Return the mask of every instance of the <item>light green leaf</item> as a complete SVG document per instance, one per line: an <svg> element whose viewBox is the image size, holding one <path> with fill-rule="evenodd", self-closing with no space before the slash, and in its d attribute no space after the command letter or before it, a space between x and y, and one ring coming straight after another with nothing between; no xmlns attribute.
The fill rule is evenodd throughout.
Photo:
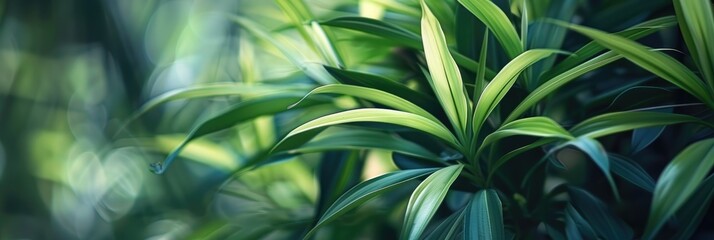
<svg viewBox="0 0 714 240"><path fill-rule="evenodd" d="M592 138L596 138L612 134L639 128L676 124L683 123L698 123L708 125L712 125L711 123L707 123L697 118L687 115L667 113L657 112L632 111L630 112L617 112L604 114L593 117L582 122L570 129L570 132L575 136L582 136Z"/></svg>
<svg viewBox="0 0 714 240"><path fill-rule="evenodd" d="M437 170L435 169L415 169L411 170L405 170L389 173L370 179L355 186L341 196L327 209L318 222L315 227L310 230L304 239L308 239L321 226L334 220L350 210L375 197L379 194L402 185L402 184L426 175Z"/></svg>
<svg viewBox="0 0 714 240"><path fill-rule="evenodd" d="M536 62L558 52L557 50L536 49L527 51L519 55L505 66L502 69L491 81L485 88L480 97L476 106L473 117L473 128L476 133L479 131L486 119L514 84L519 74L526 68ZM477 136L478 134L473 134Z"/></svg>
<svg viewBox="0 0 714 240"><path fill-rule="evenodd" d="M306 123L293 130L279 143L273 149L280 149L281 143L292 137L308 131L330 126L347 123L364 122L371 122L392 124L412 128L419 131L430 134L445 141L445 142L460 150L461 146L451 132L442 124L416 114L394 110L370 108L358 109L345 111L321 117Z"/></svg>
<svg viewBox="0 0 714 240"><path fill-rule="evenodd" d="M707 87L700 78L684 65L668 55L664 53L655 51L632 40L619 36L583 26L573 25L568 25L569 28L591 38L603 46L612 50L623 56L632 62L679 87L688 92L711 107L714 107L714 96L706 90Z"/></svg>
<svg viewBox="0 0 714 240"><path fill-rule="evenodd" d="M710 93L714 94L714 17L711 0L675 0L674 5L681 31L690 53L691 54L701 73L708 82Z"/></svg>
<svg viewBox="0 0 714 240"><path fill-rule="evenodd" d="M443 168L433 173L422 182L411 195L407 208L400 238L406 240L406 239L413 240L419 239L420 236L424 231L429 222L446 195L451 185L458 177L464 165L459 164Z"/></svg>
<svg viewBox="0 0 714 240"><path fill-rule="evenodd" d="M682 205L691 196L714 165L714 138L700 141L690 145L677 155L667 166L661 174L656 185L647 225L643 239L651 239L658 231L661 227Z"/></svg>
<svg viewBox="0 0 714 240"><path fill-rule="evenodd" d="M432 81L430 82L435 93L453 126L456 128L459 136L463 135L467 128L468 116L470 106L458 67L449 52L444 35L438 20L434 16L425 2L421 0L422 12L421 29L425 55Z"/></svg>
<svg viewBox="0 0 714 240"><path fill-rule="evenodd" d="M613 62L621 58L621 56L613 52L607 52L579 65L548 80L530 93L526 98L522 100L519 104L504 121L504 124L513 121L529 109L548 96L549 96L559 88L585 74L603 66Z"/></svg>
<svg viewBox="0 0 714 240"><path fill-rule="evenodd" d="M290 154L301 153L299 154L337 150L377 149L387 150L397 152L411 156L437 161L441 161L439 157L433 153L419 145L396 136L396 135L373 131L359 129L345 128L341 128L334 131L325 131L318 135L311 141L297 148L286 151Z"/></svg>
<svg viewBox="0 0 714 240"><path fill-rule="evenodd" d="M372 88L351 85L337 84L333 84L331 85L321 86L308 93L305 97L316 94L342 94L363 99L377 103L399 110L419 115L435 122L439 122L439 120L427 111L416 105L406 100L387 92ZM298 101L295 105L299 105Z"/></svg>
<svg viewBox="0 0 714 240"><path fill-rule="evenodd" d="M490 0L457 0L487 26L494 34L494 35L506 52L510 58L514 58L523 52L523 48L517 32L504 12L495 4Z"/></svg>
<svg viewBox="0 0 714 240"><path fill-rule="evenodd" d="M465 239L481 239L485 240L496 239L505 239L502 211L502 205L497 193L491 189L484 189L476 193L470 203L469 212L468 217L465 218L465 223L467 227L465 229Z"/></svg>
<svg viewBox="0 0 714 240"><path fill-rule="evenodd" d="M482 148L503 138L511 136L519 135L539 137L550 138L558 138L566 140L571 140L575 138L567 131L561 127L558 123L547 117L533 117L529 118L520 119L504 125L486 137L483 142L480 148Z"/></svg>

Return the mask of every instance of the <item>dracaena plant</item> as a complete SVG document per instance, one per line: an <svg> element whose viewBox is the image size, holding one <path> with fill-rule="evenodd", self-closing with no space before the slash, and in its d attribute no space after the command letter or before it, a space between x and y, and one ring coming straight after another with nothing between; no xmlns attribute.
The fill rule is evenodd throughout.
<svg viewBox="0 0 714 240"><path fill-rule="evenodd" d="M597 138L636 129L684 123L712 126L710 122L689 115L646 111L612 112L590 117L566 128L544 113L542 103L567 84L622 58L632 59L632 51L619 50L605 37L600 37L571 53L561 51L565 35L564 28L553 21L543 21L546 17L568 20L575 14L576 1L553 1L549 4L535 4L531 1L511 1L520 22L520 32L500 6L489 0L461 0L457 2L421 1L416 5L398 5L401 11L414 15L409 9L420 9L418 30L370 18L345 16L318 23L303 1L279 0L279 4L301 37L307 49L290 48L290 41L266 31L248 19L235 17L236 22L250 33L274 46L319 86L306 93L313 85L288 84L279 89L266 85L228 86L209 86L172 93L147 104L144 111L164 101L181 98L252 93L265 91L198 125L164 162L151 165L155 172L162 173L188 143L197 138L261 116L278 114L288 109L309 113L313 107L328 105L332 114L310 114L294 122L280 140L261 149L235 171L240 172L305 153L342 151L342 158L326 153L321 161L357 161L364 158L362 150L391 150L393 161L400 169L360 183L348 190L320 189L335 197L320 197L314 222L303 235L308 238L362 204L389 190L407 188L409 183L418 182L407 203L400 235L404 239L451 239L463 236L469 239L503 239L510 236L522 238L535 234L537 226L544 225L550 237L622 239L633 238L636 233L611 211L606 203L585 190L564 183L544 193L546 169L565 167L556 156L561 149L577 149L591 159L610 189L612 197L619 199L619 192L613 174L635 185L651 190L651 177L638 165L620 156L608 154ZM373 74L349 69L360 65L346 60L352 54L364 57L364 53L346 48L335 40L337 29L347 29L370 34L408 48L408 71L416 80L417 88ZM676 17L662 17L639 23L618 33L617 42L630 42L676 24ZM711 98L689 81L664 77L711 105ZM347 96L357 100L358 108L343 111L332 103L335 96ZM346 181L360 167L343 163L333 180ZM567 25L573 29L594 36L601 33L582 27ZM455 36L458 47L452 49L448 43ZM699 145L711 143L705 142L693 146L697 153L704 152ZM446 197L463 203L444 204ZM569 200L556 198L566 192ZM446 213L436 214L446 204ZM304 52L312 56L312 60L305 60ZM657 222L649 231L654 231L661 223ZM673 210L668 210L663 219L671 215ZM517 89L523 96L513 95ZM650 54L662 53L641 50Z"/></svg>

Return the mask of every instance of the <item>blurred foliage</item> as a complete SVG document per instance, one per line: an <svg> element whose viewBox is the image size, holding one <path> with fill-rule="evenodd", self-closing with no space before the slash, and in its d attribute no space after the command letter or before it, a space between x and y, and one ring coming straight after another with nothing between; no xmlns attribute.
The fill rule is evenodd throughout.
<svg viewBox="0 0 714 240"><path fill-rule="evenodd" d="M291 106L315 87L340 82L353 71L379 76L432 101L423 104L442 122L449 122L429 84L431 80L419 67L426 67L420 35L421 6L414 0L307 0L303 1L203 0L99 0L0 0L0 239L301 239L341 195L360 182L396 170L434 167L407 155L383 149L364 151L360 147L320 150L341 135L362 136L360 130L389 132L386 139L408 139L451 165L458 154L444 144L405 129L379 124L353 124L343 128L333 127L316 134L308 145L289 146L277 154L267 154L290 131L307 122L326 115L360 107L386 107L371 101L332 94L323 99L310 97L297 106ZM588 205L611 209L626 228L640 236L645 231L654 185L653 179L617 179L621 200L614 196L606 178L582 152L569 149L557 152L557 160L527 169L548 150L536 148L508 163L494 181L500 192L479 192L476 196L499 197L511 215L506 215L506 233L522 238L543 239L569 233L567 216L587 213ZM581 76L523 113L528 116L546 116L567 128L599 114L655 107L662 113L688 114L712 123L711 110L699 99L663 80L634 62L619 60L605 67ZM525 18L524 49L551 48L574 52L592 39L544 21L545 17L559 19L614 33L676 12L671 0L526 1L525 10L520 1L493 0L515 27ZM643 170L645 176L656 176L691 143L713 136L712 128L688 125L657 126L597 139L617 159L612 168ZM316 239L393 239L400 235L411 192L418 184L412 180L345 213L315 233ZM484 26L456 0L427 1L442 29L471 97L482 67L472 61L481 59ZM527 69L483 128L491 132L521 100L557 72L549 72L575 55L551 56ZM673 23L654 26L651 32L637 37L640 43L661 49L688 66L700 66L688 56L692 51ZM434 233L464 212L473 211L467 205L476 189L458 178L424 233ZM712 237L712 215L706 191L699 191L689 200L704 213L680 211L677 216L696 216L703 223L690 232L701 238ZM399 38L376 37L388 33L361 31L342 18L356 16L382 20L407 32ZM485 44L487 69L500 70L513 59L492 33ZM195 130L232 109L246 119L235 125L229 122L219 129ZM486 152L499 156L531 142L529 137L517 137ZM681 234L687 221L676 217L661 230L664 238ZM170 158L157 168L162 173L171 161L178 158L162 176L148 171L149 164ZM284 105L256 104L266 97L282 97ZM508 186L507 178L519 181L532 174L535 178L521 186ZM185 140L186 134L199 132L201 138ZM711 176L699 188L711 190ZM581 202L562 200L562 192ZM536 201L550 197L555 201L542 204ZM565 182L577 188L556 187ZM539 217L553 221L536 222Z"/></svg>

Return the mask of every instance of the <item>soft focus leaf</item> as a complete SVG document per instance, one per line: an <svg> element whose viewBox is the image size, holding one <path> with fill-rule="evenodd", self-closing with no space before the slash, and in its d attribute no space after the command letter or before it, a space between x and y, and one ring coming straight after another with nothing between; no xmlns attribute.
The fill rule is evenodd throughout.
<svg viewBox="0 0 714 240"><path fill-rule="evenodd" d="M706 139L690 145L677 155L667 166L658 178L654 193L651 209L643 239L649 239L653 237L661 227L692 195L714 165L714 139Z"/></svg>
<svg viewBox="0 0 714 240"><path fill-rule="evenodd" d="M631 183L649 192L654 192L655 183L654 179L638 164L635 162L620 156L611 154L608 156L611 161L611 168L613 173L621 177Z"/></svg>
<svg viewBox="0 0 714 240"><path fill-rule="evenodd" d="M586 191L578 188L570 187L568 191L573 207L581 215L583 219L587 221L597 235L599 237L603 239L633 239L634 235L633 230L622 220L613 214L611 210L607 208L606 204Z"/></svg>
<svg viewBox="0 0 714 240"><path fill-rule="evenodd" d="M288 106L302 99L302 94L277 94L248 100L235 105L226 111L217 115L209 120L203 122L191 130L182 143L178 145L166 159L160 163L155 163L151 165L151 170L158 174L162 174L178 155L185 146L192 140L205 135L232 127L242 122L253 119L260 116L276 114L287 110ZM300 107L307 107L319 104L329 103L329 101L311 98L305 100Z"/></svg>
<svg viewBox="0 0 714 240"><path fill-rule="evenodd" d="M679 239L683 240L690 239L701 223L705 215L706 215L714 197L714 175L711 175L706 178L692 196L688 199L686 203L682 205L682 208L677 211L676 216L679 221L679 225L681 228L677 233L673 239Z"/></svg>
<svg viewBox="0 0 714 240"><path fill-rule="evenodd" d="M427 225L446 195L451 185L457 178L461 172L463 165L458 164L440 169L429 176L418 186L411 196L407 207L401 235L400 239L405 239L414 240L419 238L426 228Z"/></svg>
<svg viewBox="0 0 714 240"><path fill-rule="evenodd" d="M601 144L596 140L586 137L579 137L575 139L562 144L555 148L555 150L561 149L567 146L572 146L580 150L588 156L605 175L616 198L619 200L619 194L616 186L611 174L610 165L610 161L606 152Z"/></svg>

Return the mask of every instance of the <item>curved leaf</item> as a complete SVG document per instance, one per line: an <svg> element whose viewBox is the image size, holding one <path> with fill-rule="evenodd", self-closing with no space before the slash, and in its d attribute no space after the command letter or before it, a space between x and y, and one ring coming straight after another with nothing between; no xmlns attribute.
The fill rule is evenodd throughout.
<svg viewBox="0 0 714 240"><path fill-rule="evenodd" d="M479 191L475 194L470 204L468 217L465 218L465 223L467 227L465 230L465 239L482 239L486 240L495 239L505 239L501 202L496 191L489 189Z"/></svg>
<svg viewBox="0 0 714 240"><path fill-rule="evenodd" d="M454 147L461 148L461 146L456 139L447 128L440 123L412 113L385 109L365 108L345 111L321 117L306 123L293 130L279 143L273 148L273 152L281 150L283 142L290 138L305 132L312 130L339 124L362 122L371 122L392 124L412 128L416 130L430 134L443 140Z"/></svg>
<svg viewBox="0 0 714 240"><path fill-rule="evenodd" d="M362 32L375 35L392 41L399 44L403 44L411 48L418 49L423 49L423 45L420 36L403 28L384 21L361 17L340 17L320 23L323 25L343 28ZM471 71L477 72L479 63L467 57L452 49L449 49L456 63ZM492 77L496 74L490 69L486 69L485 73L487 77Z"/></svg>
<svg viewBox="0 0 714 240"><path fill-rule="evenodd" d="M483 142L481 148L486 146L503 138L511 136L520 135L539 137L558 138L568 140L574 139L574 137L557 123L551 119L546 117L533 117L529 118L520 119L504 125L486 137Z"/></svg>
<svg viewBox="0 0 714 240"><path fill-rule="evenodd" d="M329 93L334 94L341 94L360 98L394 108L394 109L416 114L426 118L435 122L439 122L439 120L427 111L416 105L404 99L387 92L367 87L339 84L333 84L331 85L321 86L309 92L305 97L316 94L325 94ZM299 105L298 101L295 105Z"/></svg>
<svg viewBox="0 0 714 240"><path fill-rule="evenodd" d="M596 165L603 172L607 179L609 183L614 195L616 199L620 199L618 191L614 181L611 174L610 167L610 161L606 152L603 147L598 141L591 138L585 137L579 137L575 139L562 144L554 148L553 152L568 146L572 146L580 150L593 160Z"/></svg>
<svg viewBox="0 0 714 240"><path fill-rule="evenodd" d="M435 169L416 169L412 170L403 170L385 174L371 179L361 183L352 188L341 196L327 209L318 222L315 227L311 229L305 237L306 240L321 226L334 220L348 211L355 208L361 204L383 192L392 189L412 180L426 175L437 170Z"/></svg>
<svg viewBox="0 0 714 240"><path fill-rule="evenodd" d="M569 28L591 38L600 44L620 54L632 62L645 69L679 87L696 97L711 107L714 107L714 97L707 91L707 87L700 78L684 65L668 55L661 52L654 51L632 40L619 36L583 26L573 25L568 25Z"/></svg>
<svg viewBox="0 0 714 240"><path fill-rule="evenodd" d="M608 209L606 204L586 191L575 187L568 187L568 193L571 199L571 203L574 208L590 226L598 236L604 239L633 239L634 235L633 230L621 219L617 217Z"/></svg>
<svg viewBox="0 0 714 240"><path fill-rule="evenodd" d="M301 153L301 154L334 150L361 149L382 149L401 153L407 155L440 162L440 158L436 155L428 150L417 144L398 137L394 135L381 132L371 131L358 129L342 128L336 131L324 132L316 137L311 141L297 148L286 151L290 154Z"/></svg>
<svg viewBox="0 0 714 240"><path fill-rule="evenodd" d="M674 5L680 28L682 34L689 51L698 67L701 73L708 82L710 92L714 95L714 43L711 42L714 41L714 14L712 8L711 1L707 0L675 0Z"/></svg>
<svg viewBox="0 0 714 240"><path fill-rule="evenodd" d="M697 118L687 115L656 112L631 111L629 112L616 112L599 115L588 119L571 128L570 131L574 136L583 136L592 138L596 138L620 132L627 131L639 128L659 126L683 123L698 123L708 125L712 125L711 123L707 123Z"/></svg>
<svg viewBox="0 0 714 240"><path fill-rule="evenodd" d="M449 52L444 34L438 21L424 1L421 1L422 13L421 26L425 57L431 77L430 82L439 102L440 102L453 126L460 131L459 136L467 130L468 115L470 106L458 67Z"/></svg>
<svg viewBox="0 0 714 240"><path fill-rule="evenodd" d="M542 79L549 79L566 71L589 59L606 48L594 41L592 41L577 50L547 72L543 74ZM657 32L663 29L671 27L676 24L676 18L672 16L665 16L640 23L625 30L613 34L621 36L629 39L636 40Z"/></svg>
<svg viewBox="0 0 714 240"><path fill-rule="evenodd" d="M691 239L691 235L693 235L699 226L704 217L708 211L714 197L714 175L711 175L704 180L696 191L687 201L682 208L677 211L676 216L681 222L679 222L680 229L672 239L679 239L684 240Z"/></svg>
<svg viewBox="0 0 714 240"><path fill-rule="evenodd" d="M616 155L610 154L608 156L611 161L612 172L633 184L649 192L654 192L655 183L654 179L638 164L635 162Z"/></svg>
<svg viewBox="0 0 714 240"><path fill-rule="evenodd" d="M557 50L536 49L534 50L529 50L519 55L505 66L501 70L484 89L476 105L473 117L473 130L477 133L489 115L514 84L518 76L524 69L538 61L558 52Z"/></svg>
<svg viewBox="0 0 714 240"><path fill-rule="evenodd" d="M529 109L534 106L540 101L548 96L552 95L552 93L564 85L579 77L596 69L622 58L623 57L613 52L607 52L592 59L586 62L569 69L566 71L548 80L530 93L527 97L523 99L513 111L509 115L503 123L505 124L514 120L524 113Z"/></svg>
<svg viewBox="0 0 714 240"><path fill-rule="evenodd" d="M440 169L429 176L418 186L411 196L407 207L401 235L400 239L406 239L413 240L418 239L425 229L434 214L446 195L451 185L458 177L464 165L458 165L454 165Z"/></svg>
<svg viewBox="0 0 714 240"><path fill-rule="evenodd" d="M194 139L215 132L226 129L245 121L253 119L260 116L274 114L285 111L293 103L303 98L303 94L277 94L248 100L237 104L226 111L208 120L201 123L196 127L192 129L186 137L171 153L163 162L151 164L151 171L158 174L162 174L178 155L185 146ZM331 102L326 99L319 99L311 98L305 100L300 107L307 107Z"/></svg>
<svg viewBox="0 0 714 240"><path fill-rule="evenodd" d="M514 58L523 52L523 48L517 32L504 12L495 4L490 0L457 0L460 3L486 25L494 34L494 35L506 52L510 58Z"/></svg>
<svg viewBox="0 0 714 240"><path fill-rule="evenodd" d="M669 163L660 176L657 182L654 193L653 200L647 225L643 239L649 239L653 237L661 227L687 200L691 196L714 165L714 138L700 141L690 145L681 152Z"/></svg>
<svg viewBox="0 0 714 240"><path fill-rule="evenodd" d="M416 91L407 87L407 86L383 77L366 73L351 71L325 66L325 69L339 81L345 84L356 85L381 90L395 95L419 106L429 111L435 111L440 109L440 107L434 98L421 92Z"/></svg>

